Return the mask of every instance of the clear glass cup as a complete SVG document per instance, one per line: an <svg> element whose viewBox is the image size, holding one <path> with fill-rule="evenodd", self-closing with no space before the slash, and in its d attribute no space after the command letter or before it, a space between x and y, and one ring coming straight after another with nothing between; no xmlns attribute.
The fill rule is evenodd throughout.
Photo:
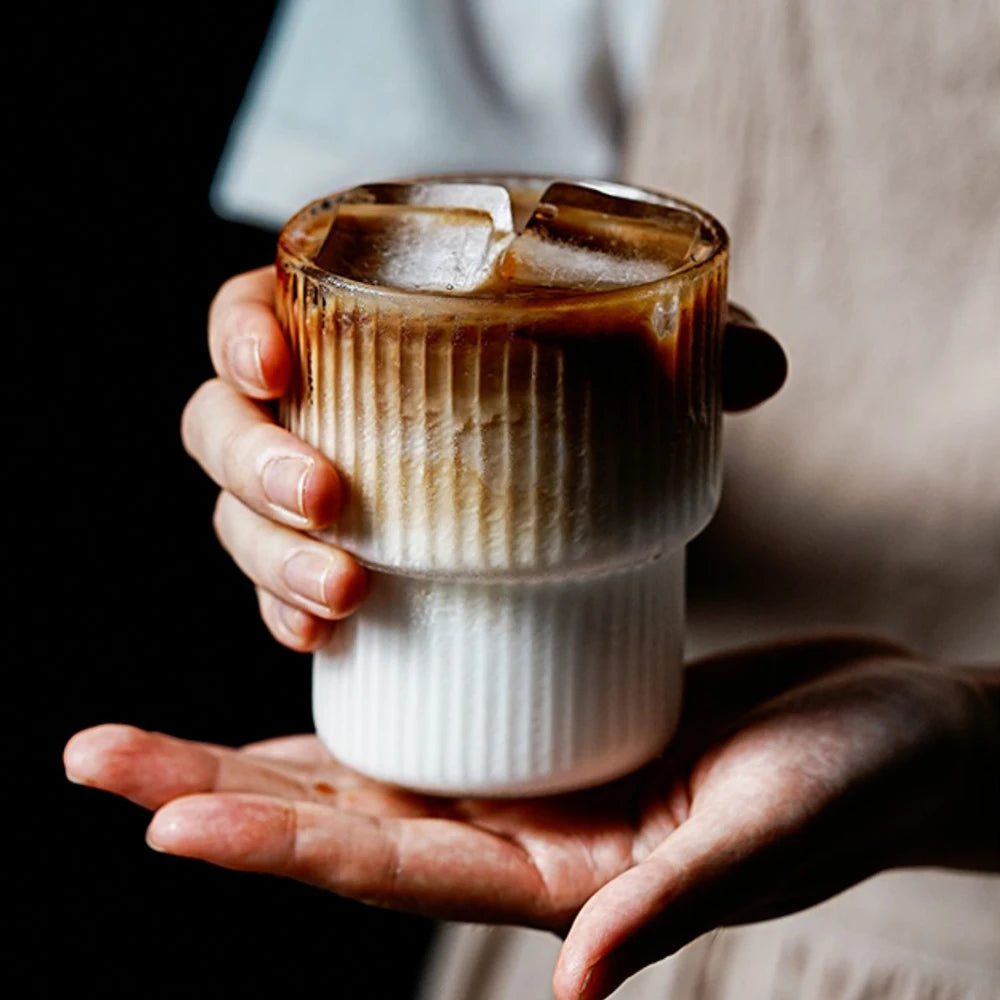
<svg viewBox="0 0 1000 1000"><path fill-rule="evenodd" d="M337 758L379 779L435 793L497 795L539 794L593 784L624 774L659 753L672 735L680 705L684 545L706 525L718 501L720 478L720 361L726 302L727 235L720 224L702 210L664 194L600 182L594 186L635 202L636 238L690 241L666 275L624 286L496 290L465 294L383 287L330 273L315 262L344 193L315 201L290 220L279 237L277 312L297 358L291 388L280 409L284 425L329 456L346 481L348 501L335 526L317 536L348 550L373 571L369 599L314 659L314 712L318 733ZM550 182L549 178L482 178L508 187L520 226Z"/></svg>

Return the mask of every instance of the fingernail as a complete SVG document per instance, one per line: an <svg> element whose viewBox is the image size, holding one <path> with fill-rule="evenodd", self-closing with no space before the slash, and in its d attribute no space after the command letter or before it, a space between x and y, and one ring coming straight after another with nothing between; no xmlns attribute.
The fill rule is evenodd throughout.
<svg viewBox="0 0 1000 1000"><path fill-rule="evenodd" d="M309 475L314 465L313 459L299 456L287 456L269 459L261 473L262 486L267 500L276 511L299 526L304 527L309 525L310 521L305 508L305 493Z"/></svg>
<svg viewBox="0 0 1000 1000"><path fill-rule="evenodd" d="M237 338L230 342L228 349L229 364L237 378L247 386L256 389L266 389L267 387L263 371L258 341L254 338L246 336Z"/></svg>
<svg viewBox="0 0 1000 1000"><path fill-rule="evenodd" d="M293 554L284 564L284 576L286 584L301 600L315 608L320 614L326 614L332 611L336 612L340 609L330 607L328 593L330 578L346 570L345 557L339 557L335 555L325 556L313 551L304 550Z"/></svg>

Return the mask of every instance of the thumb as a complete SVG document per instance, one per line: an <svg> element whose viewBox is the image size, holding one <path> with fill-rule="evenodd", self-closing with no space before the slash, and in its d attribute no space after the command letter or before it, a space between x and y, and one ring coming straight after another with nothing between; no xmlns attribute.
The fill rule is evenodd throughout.
<svg viewBox="0 0 1000 1000"><path fill-rule="evenodd" d="M731 317L725 329L722 352L722 399L724 409L729 412L738 412L755 407L777 393L785 382L788 366L786 355L777 340L765 331L738 318Z"/></svg>
<svg viewBox="0 0 1000 1000"><path fill-rule="evenodd" d="M673 953L702 934L720 925L725 915L723 895L719 890L740 861L707 831L690 820L667 838L649 857L611 881L591 897L578 914L564 942L554 972L553 983L556 1000L600 1000L608 996L630 976Z"/></svg>

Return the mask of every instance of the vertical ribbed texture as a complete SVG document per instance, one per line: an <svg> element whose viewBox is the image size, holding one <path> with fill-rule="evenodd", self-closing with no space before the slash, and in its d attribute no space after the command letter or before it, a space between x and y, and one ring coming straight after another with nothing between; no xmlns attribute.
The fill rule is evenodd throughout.
<svg viewBox="0 0 1000 1000"><path fill-rule="evenodd" d="M672 734L680 706L683 602L683 553L638 568L573 582L500 585L431 581L377 575L363 613L339 624L334 640L314 658L314 711L318 733L337 758L379 779L433 792L514 795L555 791L594 784L626 773L658 754Z"/></svg>
<svg viewBox="0 0 1000 1000"><path fill-rule="evenodd" d="M338 627L331 642L314 656L314 715L318 732L335 756L376 778L432 792L508 795L552 792L595 784L631 771L660 752L673 732L680 706L684 545L710 518L719 493L720 363L728 256L720 229L712 258L662 281L612 292L492 300L390 292L334 279L309 265L334 199L308 208L281 237L277 310L298 362L281 413L286 426L333 459L347 485L347 504L326 537L377 569L365 607Z"/></svg>
<svg viewBox="0 0 1000 1000"><path fill-rule="evenodd" d="M643 561L680 546L708 521L718 496L721 338L725 303L725 253L715 265L614 306L561 313L558 308L482 307L482 318L465 308L455 312L421 311L419 296L401 303L389 296L328 287L298 271L282 284L280 310L300 364L281 413L285 424L332 459L347 480L349 502L327 537L377 568L438 576L541 578L607 570Z"/></svg>

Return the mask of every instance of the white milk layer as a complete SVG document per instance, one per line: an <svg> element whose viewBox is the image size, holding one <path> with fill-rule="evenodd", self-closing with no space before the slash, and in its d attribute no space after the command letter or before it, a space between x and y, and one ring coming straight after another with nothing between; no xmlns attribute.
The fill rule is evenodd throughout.
<svg viewBox="0 0 1000 1000"><path fill-rule="evenodd" d="M430 580L376 574L364 611L339 624L333 640L315 655L313 693L316 731L336 758L381 780L432 793L510 796L561 791L592 785L623 775L659 754L673 733L680 709L684 557L681 549L666 558L611 574L558 582L489 583Z"/></svg>

